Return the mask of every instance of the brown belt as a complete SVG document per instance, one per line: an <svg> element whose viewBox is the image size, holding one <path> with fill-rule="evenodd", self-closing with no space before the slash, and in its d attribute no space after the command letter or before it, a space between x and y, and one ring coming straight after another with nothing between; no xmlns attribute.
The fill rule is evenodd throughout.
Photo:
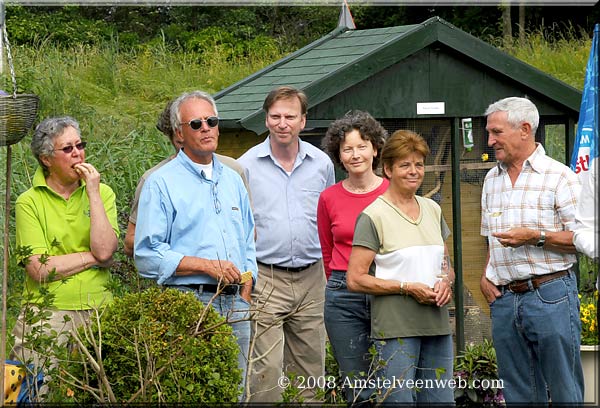
<svg viewBox="0 0 600 408"><path fill-rule="evenodd" d="M500 289L509 290L515 293L523 293L527 292L531 290L535 290L542 284L568 275L570 271L566 270L555 272L548 274L536 276L528 279L514 281L507 284L499 286ZM531 285L529 284L531 281Z"/></svg>

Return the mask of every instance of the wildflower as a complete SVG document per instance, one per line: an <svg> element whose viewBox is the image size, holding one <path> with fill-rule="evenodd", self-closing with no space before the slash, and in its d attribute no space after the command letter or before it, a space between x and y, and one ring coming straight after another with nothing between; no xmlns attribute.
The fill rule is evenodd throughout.
<svg viewBox="0 0 600 408"><path fill-rule="evenodd" d="M484 162L487 162L489 158L489 155L487 153L483 153L481 156L481 160Z"/></svg>
<svg viewBox="0 0 600 408"><path fill-rule="evenodd" d="M594 345L598 344L597 315L595 300L597 297L597 292L591 298L579 296L581 301L580 308L580 317L582 329L581 332L581 344L586 345Z"/></svg>

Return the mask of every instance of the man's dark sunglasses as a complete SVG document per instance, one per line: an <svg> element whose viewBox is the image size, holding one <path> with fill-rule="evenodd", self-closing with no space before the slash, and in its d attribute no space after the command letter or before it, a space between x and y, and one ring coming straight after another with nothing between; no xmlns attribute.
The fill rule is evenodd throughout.
<svg viewBox="0 0 600 408"><path fill-rule="evenodd" d="M76 148L80 151L85 149L87 142L83 141L74 145L70 145L59 149L53 149L56 151L61 150L59 151L63 151L65 154L69 154L72 153L73 149Z"/></svg>
<svg viewBox="0 0 600 408"><path fill-rule="evenodd" d="M182 125L186 124L190 126L190 128L194 130L199 130L202 126L202 122L206 122L209 127L212 128L216 127L219 123L219 118L215 116L211 116L206 119L194 119L188 122L183 122Z"/></svg>

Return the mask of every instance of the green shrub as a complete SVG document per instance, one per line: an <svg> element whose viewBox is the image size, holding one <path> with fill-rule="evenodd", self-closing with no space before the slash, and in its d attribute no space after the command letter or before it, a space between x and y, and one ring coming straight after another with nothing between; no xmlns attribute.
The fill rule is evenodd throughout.
<svg viewBox="0 0 600 408"><path fill-rule="evenodd" d="M110 402L110 394L116 396L118 402L152 403L165 402L195 403L236 402L241 392L236 385L241 382L241 371L237 366L238 345L230 327L214 309L206 309L193 293L186 293L173 289L162 290L155 286L140 293L132 293L117 299L100 314L100 327L93 323L88 327L80 330L79 335L85 348L76 349L72 359L62 365L60 392L54 399L62 402L66 400L77 403ZM95 369L86 349L102 369ZM93 351L101 349L101 358Z"/></svg>

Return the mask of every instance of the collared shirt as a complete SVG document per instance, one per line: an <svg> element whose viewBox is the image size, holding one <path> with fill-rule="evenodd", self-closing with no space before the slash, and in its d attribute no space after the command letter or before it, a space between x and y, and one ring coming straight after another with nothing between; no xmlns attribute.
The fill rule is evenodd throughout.
<svg viewBox="0 0 600 408"><path fill-rule="evenodd" d="M568 167L546 155L543 147L539 143L537 148L526 161L513 187L505 165L501 162L489 171L484 181L481 204L482 208L481 235L488 237L490 258L486 271L486 277L497 286L516 280L526 279L534 275L542 275L568 269L577 261L575 255L556 252L543 247L539 248L533 245L524 245L518 248L504 247L490 234L495 231L505 231L511 228L520 227L556 232L575 229L575 213L581 188L578 178Z"/></svg>
<svg viewBox="0 0 600 408"><path fill-rule="evenodd" d="M201 273L189 276L173 276L183 256L193 256L207 259L231 261L241 272L252 271L255 281L258 270L255 257L254 224L247 192L239 175L229 168L222 165L214 155L212 180L208 180L182 149L175 158L150 175L144 184L139 203L135 239L135 262L141 276L156 279L159 284L176 285L217 283L210 275Z"/></svg>
<svg viewBox="0 0 600 408"><path fill-rule="evenodd" d="M280 265L290 267L301 267L319 260L322 256L317 229L317 206L320 193L335 182L333 163L325 153L308 143L300 140L298 153L291 174L287 173L272 154L268 136L264 142L250 149L238 159L245 169L248 181L252 194L257 233L257 259L263 263Z"/></svg>
<svg viewBox="0 0 600 408"><path fill-rule="evenodd" d="M146 171L142 176L138 182L131 207L131 210L129 220L132 224L136 224L137 215L139 199L143 186L147 178L155 171L177 156L174 155L165 159ZM222 164L235 170L242 178L247 191L249 192L249 188L245 177L244 170L240 164L233 158L215 153L214 155ZM252 199L249 193L250 202L252 203Z"/></svg>
<svg viewBox="0 0 600 408"><path fill-rule="evenodd" d="M583 175L583 182L582 191L576 214L577 225L578 227L574 234L574 244L579 252L583 253L587 256L593 258L598 258L599 254L598 243L598 222L596 218L597 205L596 201L597 197L595 193L596 189L596 174L598 163L598 158L592 160L589 171ZM600 274L597 278L600 279Z"/></svg>
<svg viewBox="0 0 600 408"><path fill-rule="evenodd" d="M33 178L33 186L19 196L16 202L16 247L30 247L31 253L26 256L47 254L53 256L90 251L90 231L91 225L89 200L84 180L67 200L51 189L47 184L42 168L38 167ZM106 288L110 278L109 268L92 267L71 276L66 279L48 282L43 285L46 289L55 295L53 307L62 310L86 310L112 300L112 294ZM109 186L101 183L99 187L100 196L109 221L116 235L119 235L114 192ZM26 274L23 303L30 300L35 303L41 300L40 290L43 286ZM18 256L18 262L22 263L24 256Z"/></svg>

